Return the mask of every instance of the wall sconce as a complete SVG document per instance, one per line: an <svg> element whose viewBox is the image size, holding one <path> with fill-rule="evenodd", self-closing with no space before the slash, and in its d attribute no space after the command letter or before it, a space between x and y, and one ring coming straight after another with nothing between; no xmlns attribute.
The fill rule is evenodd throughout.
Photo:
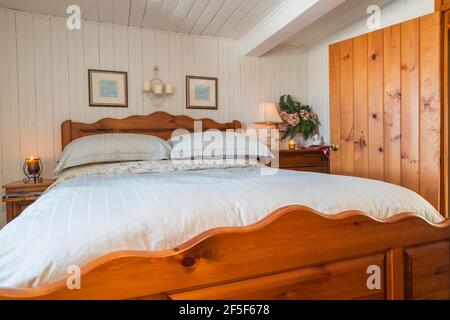
<svg viewBox="0 0 450 320"><path fill-rule="evenodd" d="M159 107L163 106L164 97L174 94L174 85L171 83L165 83L160 79L159 74L159 67L155 66L153 70L154 74L154 78L149 81L144 81L143 86L143 92L148 93L153 102L155 106Z"/></svg>

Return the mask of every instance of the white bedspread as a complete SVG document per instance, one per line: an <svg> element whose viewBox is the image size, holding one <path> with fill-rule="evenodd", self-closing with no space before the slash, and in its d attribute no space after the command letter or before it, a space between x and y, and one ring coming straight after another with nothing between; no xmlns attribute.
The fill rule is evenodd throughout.
<svg viewBox="0 0 450 320"><path fill-rule="evenodd" d="M231 226L245 226L259 221L275 210L288 205L304 205L326 214L335 214L350 210L361 210L378 219L384 219L401 212L413 212L433 223L441 222L442 218L436 210L420 196L406 189L386 183L362 179L301 172L282 171L272 176L261 176L259 168L233 168L235 169L205 170L141 174L95 175L84 175L65 181L45 194L20 216L0 231L0 287L34 287L52 283L67 276L66 271L69 265L84 266L91 261L112 252L123 250L135 250L156 251L173 248L212 228Z"/></svg>

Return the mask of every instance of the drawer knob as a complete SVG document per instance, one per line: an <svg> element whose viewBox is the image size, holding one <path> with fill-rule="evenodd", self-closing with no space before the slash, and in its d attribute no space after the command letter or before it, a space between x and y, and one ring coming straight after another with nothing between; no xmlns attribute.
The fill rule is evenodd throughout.
<svg viewBox="0 0 450 320"><path fill-rule="evenodd" d="M334 151L336 152L340 150L340 145L336 144L334 144L330 146L330 150Z"/></svg>

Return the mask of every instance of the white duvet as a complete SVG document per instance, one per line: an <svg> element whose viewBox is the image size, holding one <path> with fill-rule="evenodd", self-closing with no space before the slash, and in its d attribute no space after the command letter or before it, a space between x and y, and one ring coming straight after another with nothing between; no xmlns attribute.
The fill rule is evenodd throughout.
<svg viewBox="0 0 450 320"><path fill-rule="evenodd" d="M63 182L49 191L0 232L0 287L35 287L51 283L66 277L67 266L73 265L84 266L92 260L113 252L124 250L158 251L173 248L212 228L234 226L244 226L256 223L277 209L290 205L303 205L329 215L337 214L349 210L363 211L378 219L385 219L398 213L413 212L432 223L440 223L443 219L431 205L418 195L404 188L381 182L355 178L280 170L276 175L261 176L260 169L255 167L138 174L82 175Z"/></svg>

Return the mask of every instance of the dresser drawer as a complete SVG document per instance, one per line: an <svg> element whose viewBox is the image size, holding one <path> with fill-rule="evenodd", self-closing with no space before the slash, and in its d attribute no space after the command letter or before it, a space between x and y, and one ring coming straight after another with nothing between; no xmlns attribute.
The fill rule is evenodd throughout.
<svg viewBox="0 0 450 320"><path fill-rule="evenodd" d="M291 300L307 300L312 299L316 300L339 299L385 299L384 285L378 290L370 290L367 286L367 268L372 265L380 266L382 278L384 275L384 254L372 256L316 267L309 268L262 277L185 292L169 294L170 298L176 300ZM380 282L384 284L384 278Z"/></svg>
<svg viewBox="0 0 450 320"><path fill-rule="evenodd" d="M450 299L450 242L446 241L439 243L411 248L405 250L405 280L406 290L405 294L407 299Z"/></svg>

